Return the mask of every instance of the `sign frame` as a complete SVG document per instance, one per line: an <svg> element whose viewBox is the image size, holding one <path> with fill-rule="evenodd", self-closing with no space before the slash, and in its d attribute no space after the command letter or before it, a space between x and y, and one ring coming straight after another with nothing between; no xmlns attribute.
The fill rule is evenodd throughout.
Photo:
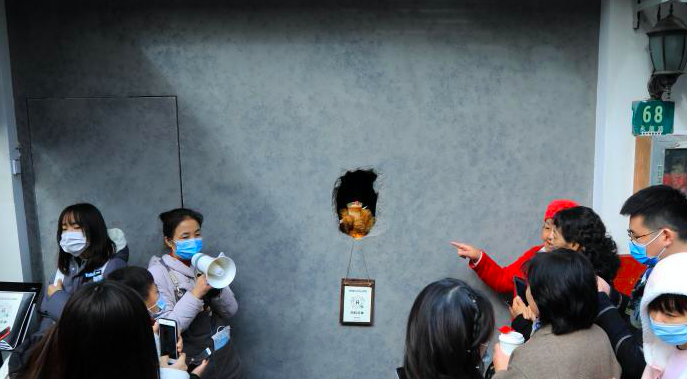
<svg viewBox="0 0 687 379"><path fill-rule="evenodd" d="M375 283L374 279L364 279L342 278L341 283L340 308L340 324L350 326L372 326L374 322ZM361 315L351 315L350 308L353 301L358 301L362 302L361 307L365 308L367 301L369 301L369 313L369 321L364 313ZM361 296L354 300L352 291L356 291L361 292Z"/></svg>

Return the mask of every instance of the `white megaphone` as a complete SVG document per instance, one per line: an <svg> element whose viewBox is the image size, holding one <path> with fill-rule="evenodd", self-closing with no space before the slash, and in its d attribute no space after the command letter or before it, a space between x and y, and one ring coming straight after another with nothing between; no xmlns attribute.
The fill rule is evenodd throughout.
<svg viewBox="0 0 687 379"><path fill-rule="evenodd" d="M221 253L216 258L202 253L198 253L193 256L190 263L197 269L206 275L208 284L214 288L222 289L228 286L234 279L236 275L236 266L233 260Z"/></svg>

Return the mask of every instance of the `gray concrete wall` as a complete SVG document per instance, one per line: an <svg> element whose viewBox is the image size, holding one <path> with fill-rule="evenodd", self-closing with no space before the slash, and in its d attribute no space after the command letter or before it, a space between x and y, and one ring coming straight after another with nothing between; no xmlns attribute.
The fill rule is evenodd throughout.
<svg viewBox="0 0 687 379"><path fill-rule="evenodd" d="M35 184L35 195L40 244L43 258L43 272L48 280L56 271L58 244L56 237L59 213L69 204L89 202L100 208L109 228L122 228L133 253L129 260L130 264L147 266L150 254L158 254L164 250L159 237L160 232L151 221L160 213L159 209L175 208L181 206L181 192L179 176L176 99L172 97L133 97L129 98L105 98L29 99L27 103Z"/></svg>
<svg viewBox="0 0 687 379"><path fill-rule="evenodd" d="M597 1L490 1L450 2L378 2L374 7L328 1L315 6L296 1L276 6L227 6L216 3L105 3L38 7L30 1L7 4L18 122L23 144L30 146L35 127L27 115L27 98L160 96L177 95L183 201L205 214L204 237L207 252L226 251L239 265L235 288L241 311L233 320L233 335L250 378L385 378L401 363L406 318L415 295L429 282L447 276L462 278L480 288L484 288L447 243L452 239L467 240L493 253L498 262L508 263L536 242L545 204L554 197L570 197L590 205L593 169L595 94L599 10ZM352 240L339 232L331 203L332 187L344 170L363 166L375 168L382 176L379 216L384 232L360 241L371 275L377 282L375 327L341 327L338 323L340 279L345 273ZM49 256L37 231L42 200L40 177L31 170L24 183L35 260ZM121 211L141 216L141 223L122 228L144 228L161 234L155 214L163 210L122 204ZM159 249L158 242L142 241L132 249L136 262L142 262ZM121 170L146 170L157 162L140 159L137 167L130 167L125 153L112 158ZM351 276L364 276L360 252L355 253ZM501 324L506 320L506 308L493 296ZM132 151L146 142L128 138ZM54 210L68 205L55 197ZM107 191L88 200L98 204ZM178 195L162 193L173 204ZM146 196L143 192L131 191L130 197Z"/></svg>

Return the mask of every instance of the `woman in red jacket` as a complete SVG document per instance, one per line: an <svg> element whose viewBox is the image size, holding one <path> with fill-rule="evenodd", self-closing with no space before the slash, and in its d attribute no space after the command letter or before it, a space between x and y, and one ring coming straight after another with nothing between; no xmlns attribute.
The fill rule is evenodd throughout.
<svg viewBox="0 0 687 379"><path fill-rule="evenodd" d="M554 250L548 238L553 227L553 218L556 213L562 210L578 206L578 204L570 200L560 199L551 202L547 208L544 217L544 222L541 231L541 237L543 244L533 247L528 250L514 262L507 266L503 267L499 266L487 253L472 246L458 242L452 242L452 245L456 247L458 256L469 259L469 265L485 283L494 290L501 293L513 293L514 289L513 278L516 276L522 278L526 277L522 270L523 264L532 258L536 253L540 252Z"/></svg>

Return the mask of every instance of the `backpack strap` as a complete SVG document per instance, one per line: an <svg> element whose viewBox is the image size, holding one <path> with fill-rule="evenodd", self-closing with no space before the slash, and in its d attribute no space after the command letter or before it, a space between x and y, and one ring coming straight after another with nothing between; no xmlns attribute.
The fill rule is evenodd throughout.
<svg viewBox="0 0 687 379"><path fill-rule="evenodd" d="M179 282L178 279L174 273L164 261L161 257L160 261L167 271L171 281L174 287L175 297L175 302L178 302L180 298L184 295L185 291L179 286Z"/></svg>

